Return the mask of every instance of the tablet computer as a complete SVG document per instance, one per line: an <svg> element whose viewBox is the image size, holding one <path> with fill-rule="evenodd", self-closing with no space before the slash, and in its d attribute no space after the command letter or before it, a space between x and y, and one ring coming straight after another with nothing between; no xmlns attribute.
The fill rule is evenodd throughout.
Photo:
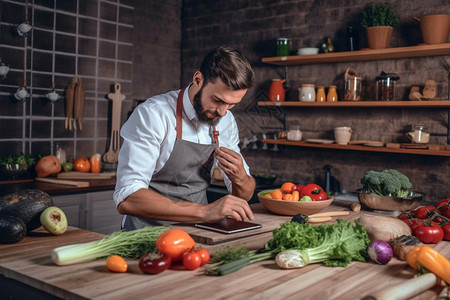
<svg viewBox="0 0 450 300"><path fill-rule="evenodd" d="M226 218L214 223L199 223L195 224L196 227L228 234L240 232L255 229L262 228L262 225L260 224L244 221L238 221L232 218Z"/></svg>

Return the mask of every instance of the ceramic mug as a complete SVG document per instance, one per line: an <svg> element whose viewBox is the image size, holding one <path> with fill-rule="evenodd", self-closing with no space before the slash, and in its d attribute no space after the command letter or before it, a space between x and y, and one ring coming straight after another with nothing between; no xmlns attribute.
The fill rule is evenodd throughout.
<svg viewBox="0 0 450 300"><path fill-rule="evenodd" d="M334 134L336 143L342 145L347 145L349 142L351 137L352 131L351 127L338 127L334 128Z"/></svg>

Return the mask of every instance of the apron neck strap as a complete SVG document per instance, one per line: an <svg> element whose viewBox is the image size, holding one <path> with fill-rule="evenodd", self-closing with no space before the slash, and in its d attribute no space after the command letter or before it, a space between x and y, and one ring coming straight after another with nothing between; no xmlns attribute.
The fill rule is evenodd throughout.
<svg viewBox="0 0 450 300"><path fill-rule="evenodd" d="M176 121L177 139L182 139L182 121L183 101L184 93L186 88L183 88L178 95L177 99L176 116ZM218 144L218 139L219 133L216 129L215 126L212 126L214 143Z"/></svg>
<svg viewBox="0 0 450 300"><path fill-rule="evenodd" d="M177 135L177 139L182 139L182 116L183 104L183 100L184 92L186 88L183 88L180 92L177 99L176 118L176 125Z"/></svg>

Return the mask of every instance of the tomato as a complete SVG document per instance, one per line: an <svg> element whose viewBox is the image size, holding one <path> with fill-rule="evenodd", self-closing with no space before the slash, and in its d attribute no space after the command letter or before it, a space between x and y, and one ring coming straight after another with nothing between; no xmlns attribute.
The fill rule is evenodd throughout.
<svg viewBox="0 0 450 300"><path fill-rule="evenodd" d="M412 219L413 217L413 215L409 212L403 212L399 214L398 217L401 220L406 221L404 220Z"/></svg>
<svg viewBox="0 0 450 300"><path fill-rule="evenodd" d="M142 272L148 274L157 274L162 272L167 269L171 266L171 259L169 256L157 251L145 254L140 258L139 263L139 267Z"/></svg>
<svg viewBox="0 0 450 300"><path fill-rule="evenodd" d="M432 213L432 212L437 209L433 206L427 206L423 207L420 207L413 211L412 213L416 218L421 219L427 219Z"/></svg>
<svg viewBox="0 0 450 300"><path fill-rule="evenodd" d="M209 252L205 249L199 249L198 251L197 249L197 253L200 255L201 261L201 266L205 265L209 262L210 256Z"/></svg>
<svg viewBox="0 0 450 300"><path fill-rule="evenodd" d="M450 241L450 224L446 224L441 227L444 232L444 236L443 239L447 241Z"/></svg>
<svg viewBox="0 0 450 300"><path fill-rule="evenodd" d="M100 173L101 169L101 155L97 153L95 154L93 154L90 158L90 172L93 173Z"/></svg>
<svg viewBox="0 0 450 300"><path fill-rule="evenodd" d="M414 234L421 242L426 243L430 243L434 244L438 243L442 240L444 236L444 232L442 228L434 222L430 222L430 224L424 224L418 227L414 230Z"/></svg>
<svg viewBox="0 0 450 300"><path fill-rule="evenodd" d="M88 158L82 157L84 158L79 158L74 161L73 163L73 167L74 171L83 172L89 172L90 170L90 162Z"/></svg>
<svg viewBox="0 0 450 300"><path fill-rule="evenodd" d="M201 266L202 262L202 259L200 255L197 251L190 251L186 253L185 253L183 257L183 264L186 268L190 270L194 270Z"/></svg>
<svg viewBox="0 0 450 300"><path fill-rule="evenodd" d="M300 199L304 196L309 196L314 201L318 201L325 200L329 199L327 194L323 189L322 187L316 184L306 184L300 193Z"/></svg>
<svg viewBox="0 0 450 300"><path fill-rule="evenodd" d="M106 266L108 269L109 270L113 272L122 273L126 272L128 268L128 266L126 262L121 256L117 255L113 255L109 257L108 257L106 261Z"/></svg>
<svg viewBox="0 0 450 300"><path fill-rule="evenodd" d="M179 229L170 229L159 236L155 244L159 251L165 254L171 258L172 262L175 262L183 260L183 254L187 251L191 250L195 246L195 242L192 238L186 231Z"/></svg>
<svg viewBox="0 0 450 300"><path fill-rule="evenodd" d="M281 188L281 192L286 193L292 193L293 189L297 187L296 186L294 183L290 182L286 182L282 184Z"/></svg>
<svg viewBox="0 0 450 300"><path fill-rule="evenodd" d="M438 202L435 206L439 211L441 214L445 214L449 209L450 211L450 198L446 198L448 199L444 199Z"/></svg>
<svg viewBox="0 0 450 300"><path fill-rule="evenodd" d="M411 218L413 219L404 220L405 223L410 227L412 232L418 227L424 224L422 220L415 218Z"/></svg>
<svg viewBox="0 0 450 300"><path fill-rule="evenodd" d="M276 200L282 200L283 198L283 194L280 189L276 189L272 191L272 198Z"/></svg>

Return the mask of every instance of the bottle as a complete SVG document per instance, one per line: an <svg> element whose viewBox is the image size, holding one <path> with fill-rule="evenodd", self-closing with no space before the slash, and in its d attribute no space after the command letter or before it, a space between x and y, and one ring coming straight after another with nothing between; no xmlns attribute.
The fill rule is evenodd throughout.
<svg viewBox="0 0 450 300"><path fill-rule="evenodd" d="M330 85L328 91L327 98L327 102L337 102L338 100L336 88L336 85Z"/></svg>
<svg viewBox="0 0 450 300"><path fill-rule="evenodd" d="M354 28L352 26L348 26L346 30L346 51L355 51L356 49L356 44Z"/></svg>
<svg viewBox="0 0 450 300"><path fill-rule="evenodd" d="M316 102L325 102L326 100L326 98L324 86L318 86L316 96Z"/></svg>
<svg viewBox="0 0 450 300"><path fill-rule="evenodd" d="M56 157L59 161L62 166L66 163L66 154L65 150L61 148L59 144L56 145L56 150L55 155Z"/></svg>
<svg viewBox="0 0 450 300"><path fill-rule="evenodd" d="M335 49L331 39L331 37L328 37L325 49L324 50L325 53L331 53L335 51Z"/></svg>

